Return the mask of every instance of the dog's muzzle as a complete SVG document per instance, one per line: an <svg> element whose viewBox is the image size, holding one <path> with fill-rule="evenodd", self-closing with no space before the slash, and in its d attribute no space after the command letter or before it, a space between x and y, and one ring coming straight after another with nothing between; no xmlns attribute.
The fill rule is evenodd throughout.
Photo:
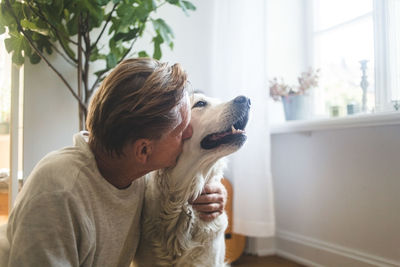
<svg viewBox="0 0 400 267"><path fill-rule="evenodd" d="M223 145L235 146L239 147L243 145L247 138L244 131L248 121L251 103L250 99L244 96L239 96L234 99L231 102L228 119L225 123L226 125L223 130L218 132L212 133L203 138L201 142L201 147L204 149L213 149Z"/></svg>

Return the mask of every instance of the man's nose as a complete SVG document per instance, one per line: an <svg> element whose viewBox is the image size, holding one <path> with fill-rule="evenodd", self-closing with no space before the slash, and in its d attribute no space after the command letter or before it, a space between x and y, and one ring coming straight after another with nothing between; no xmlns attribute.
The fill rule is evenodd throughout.
<svg viewBox="0 0 400 267"><path fill-rule="evenodd" d="M182 140L185 140L190 138L193 134L193 128L191 124L189 124L183 132L182 135Z"/></svg>

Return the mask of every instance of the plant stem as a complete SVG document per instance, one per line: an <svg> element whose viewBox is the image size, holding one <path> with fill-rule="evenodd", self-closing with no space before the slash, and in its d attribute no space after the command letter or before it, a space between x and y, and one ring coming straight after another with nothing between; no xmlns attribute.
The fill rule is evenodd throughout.
<svg viewBox="0 0 400 267"><path fill-rule="evenodd" d="M91 51L92 51L90 39L89 26L89 14L86 14L85 25L84 33L83 36L85 44L86 49L85 52L85 60L84 71L83 75L85 96L84 99L85 104L87 105L89 100L88 87L89 74L90 64L89 66ZM87 110L86 109L84 113L84 117L85 119L87 114Z"/></svg>
<svg viewBox="0 0 400 267"><path fill-rule="evenodd" d="M78 59L77 78L77 83L78 81L77 88L78 96L81 100L82 98L82 34L81 29L82 19L81 14L79 14L78 21ZM79 130L82 131L83 129L83 121L82 117L83 115L82 108L79 104L79 115L78 113L79 119Z"/></svg>
<svg viewBox="0 0 400 267"><path fill-rule="evenodd" d="M91 48L95 48L97 45L97 44L101 38L106 28L112 17L112 14L115 10L118 4L114 4L113 8L110 12L106 22L103 27L101 31L96 40L91 47Z"/></svg>

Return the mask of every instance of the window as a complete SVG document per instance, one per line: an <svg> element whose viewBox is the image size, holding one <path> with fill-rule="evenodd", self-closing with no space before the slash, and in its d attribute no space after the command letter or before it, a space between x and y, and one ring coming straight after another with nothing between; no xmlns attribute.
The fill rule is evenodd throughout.
<svg viewBox="0 0 400 267"><path fill-rule="evenodd" d="M22 146L23 138L23 68L12 67L11 59L11 55L7 53L4 43L4 39L8 36L4 34L0 36L0 224L6 222L8 218L8 212L10 208L9 204L13 205L17 194L22 185L22 174L23 148Z"/></svg>
<svg viewBox="0 0 400 267"><path fill-rule="evenodd" d="M373 113L379 111L393 111L396 103L400 98L400 32L400 0L314 0L308 2L308 8L312 10L312 19L308 26L311 30L309 45L310 50L308 54L312 55L311 64L320 69L320 77L318 89L314 91L314 112L315 117L339 116L355 114L360 112L367 113Z"/></svg>
<svg viewBox="0 0 400 267"><path fill-rule="evenodd" d="M4 45L4 34L0 38L0 224L6 221L8 212L8 191L10 160L10 122L11 100L11 85L10 81L11 73L11 61L10 57L6 51Z"/></svg>

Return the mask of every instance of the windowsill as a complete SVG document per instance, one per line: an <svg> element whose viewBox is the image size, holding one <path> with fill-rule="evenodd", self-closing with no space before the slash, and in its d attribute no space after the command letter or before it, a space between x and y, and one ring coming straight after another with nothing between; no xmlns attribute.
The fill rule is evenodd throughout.
<svg viewBox="0 0 400 267"><path fill-rule="evenodd" d="M270 131L272 135L277 134L289 133L304 132L323 131L339 129L354 128L377 126L394 125L400 125L400 112L391 112L390 113L362 114L336 118L322 119L311 120L303 121L290 121L279 124L275 124L270 126Z"/></svg>

